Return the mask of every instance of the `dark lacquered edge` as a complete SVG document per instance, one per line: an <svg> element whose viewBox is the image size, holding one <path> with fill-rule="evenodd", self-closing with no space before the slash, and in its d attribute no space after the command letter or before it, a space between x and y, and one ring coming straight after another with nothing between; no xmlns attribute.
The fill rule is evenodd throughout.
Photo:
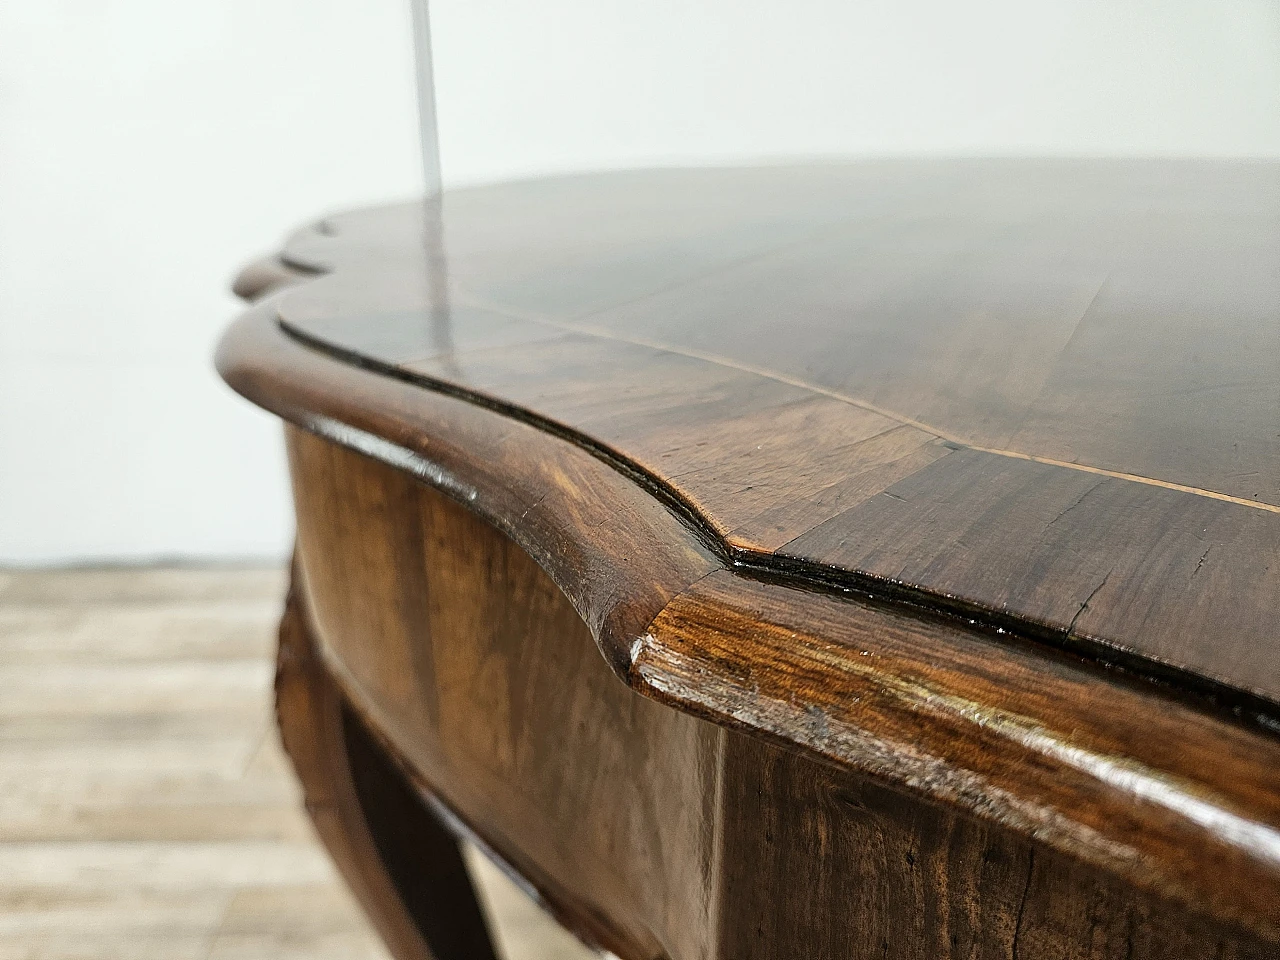
<svg viewBox="0 0 1280 960"><path fill-rule="evenodd" d="M821 563L790 555L756 550L730 543L680 492L615 450L582 433L532 411L436 377L408 371L335 346L281 321L284 334L302 345L345 364L491 410L500 415L527 423L544 433L575 445L626 477L678 517L706 551L745 577L777 580L822 591L850 592L917 608L926 613L947 615L966 623L978 623L1000 633L1070 652L1097 664L1198 699L1206 706L1270 732L1280 732L1280 704L1251 690L1245 690L1111 640L1072 632L1058 625L854 569Z"/></svg>
<svg viewBox="0 0 1280 960"><path fill-rule="evenodd" d="M684 651L663 612L700 601L693 587L710 574L732 568L678 510L582 447L488 408L347 363L305 346L281 331L269 299L252 309L226 334L218 353L218 369L231 386L251 401L310 431L405 471L467 505L521 545L550 575L582 615L615 673L641 693L721 724L747 730L969 812L1271 939L1280 940L1280 790L1240 778L1280 769L1280 746L1274 737L1186 697L1029 644L1018 654L1044 690L1041 713L1023 719L1044 732L1043 748L991 740L988 723L1005 708L997 694L951 731L974 748L970 756L928 755L899 729L859 731L915 760L895 768L856 750L833 750L806 712L788 717L743 688L742 677L710 658L700 663L705 689L677 688ZM1171 730L1169 718L1200 746L1193 754L1226 756L1222 770L1183 767L1159 749L1154 763L1144 742L1125 743L1137 730ZM968 638L993 639L992 628L919 611L929 641L943 660ZM1050 779L1001 776L990 795L955 789L1006 746L1010 770L1031 762ZM1127 714L1120 719L1070 702L1080 682L1122 692ZM753 581L739 578L741 603L712 614L712 623L751 620ZM1130 770L1163 793L1155 806L1122 778L1090 775L1090 762L1096 769ZM802 622L811 599L831 594L794 581L787 589L789 611ZM792 665L759 663L753 685L767 690L786 687ZM1096 825L1086 815L1100 799L1120 814ZM605 527L583 527L583 510L621 519ZM931 724L927 695L904 708ZM850 731L854 723L829 704L820 708ZM911 607L880 598L871 605L910 613ZM284 276L255 287L262 292L299 278ZM1062 745L1078 744L1081 755L1068 763ZM838 663L832 664L831 684L845 680ZM1119 754L1093 753L1101 743L1117 747Z"/></svg>
<svg viewBox="0 0 1280 960"><path fill-rule="evenodd" d="M440 377L383 362L316 336L280 317L280 326L288 336L341 362L494 410L576 445L633 481L679 516L721 564L753 577L775 578L821 590L852 591L981 624L1003 634L1065 650L1099 664L1199 699L1204 705L1273 733L1280 732L1280 703L1260 691L1239 686L1108 637L1074 632L1071 627L856 569L819 562L783 552L757 550L732 542L681 492L619 451L537 412ZM364 242L338 243L344 235L325 219L293 232L279 257L258 261L245 271L256 280L265 274L278 283L338 274L353 267L363 267Z"/></svg>
<svg viewBox="0 0 1280 960"><path fill-rule="evenodd" d="M252 402L315 434L406 471L458 501L511 537L552 576L595 635L608 662L623 676L630 664L630 645L669 601L719 564L710 549L690 529L686 520L644 493L635 484L577 446L490 411L337 361L303 346L281 332L269 299L252 309L231 327L219 346L216 367L229 385ZM582 511L592 511L615 522L584 529ZM613 588L602 593L597 586L607 581Z"/></svg>
<svg viewBox="0 0 1280 960"><path fill-rule="evenodd" d="M650 696L716 723L772 739L960 809L1107 870L1136 884L1274 939L1280 935L1280 744L1268 737L1079 662L891 603L870 602L733 576L725 571L704 578L663 609L633 653L631 686Z"/></svg>

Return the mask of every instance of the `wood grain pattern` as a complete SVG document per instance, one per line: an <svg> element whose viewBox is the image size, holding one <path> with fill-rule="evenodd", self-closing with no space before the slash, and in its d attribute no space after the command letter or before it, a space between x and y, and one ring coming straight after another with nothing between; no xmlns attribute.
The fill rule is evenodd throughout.
<svg viewBox="0 0 1280 960"><path fill-rule="evenodd" d="M633 479L575 445L508 418L477 414L475 405L376 375L302 348L280 332L268 302L247 314L234 326L220 348L219 364L224 377L238 390L284 418L389 462L445 491L513 537L552 574L601 643L602 652L618 670L628 662L628 644L677 593L716 566L713 549L698 536L687 519L637 488Z"/></svg>
<svg viewBox="0 0 1280 960"><path fill-rule="evenodd" d="M287 420L306 596L332 679L393 754L589 938L629 957L775 956L812 921L813 956L1265 956L1280 943L1280 652L1274 631L1280 548L1280 337L1276 325L1280 192L1273 164L900 163L757 170L614 174L465 191L446 199L442 250L413 205L333 218L294 236L275 267L256 270L243 289L268 295L223 340L218 367L237 390ZM898 825L867 835L844 807L795 800L829 785L838 797L876 791L874 824L901 803ZM870 835L909 858L933 842L927 878L860 851ZM869 904L842 928L837 904L888 888L904 907ZM809 884L767 918L756 914L797 876ZM965 892L994 885L992 914L980 916ZM818 847L811 874L793 844Z"/></svg>
<svg viewBox="0 0 1280 960"><path fill-rule="evenodd" d="M1274 817L1276 766L1244 731L1170 703L1158 713L1143 695L1067 660L1047 665L985 637L948 635L947 647L914 617L837 598L815 600L803 625L780 621L792 608L786 589L713 573L668 606L636 653L631 681L642 692L685 709L672 711L617 682L568 599L520 547L457 504L395 469L301 432L290 431L305 596L332 678L423 787L439 797L573 928L627 958L771 957L1264 957L1274 948L1256 928L1275 908L1265 850L1198 829L1184 807L1193 798L1222 817ZM1226 788L1204 774L1206 759L1233 767L1241 780ZM1111 842L1105 863L1078 844L1084 828ZM1096 768L1105 763L1130 781L1121 791ZM1133 724L1096 718L1100 704L1123 713ZM1115 819L1142 818L1142 830L1114 830ZM1019 783L1026 791L1015 815L1008 804ZM998 695L1007 706L1000 715L982 704ZM1159 788L1134 797L1144 777Z"/></svg>
<svg viewBox="0 0 1280 960"><path fill-rule="evenodd" d="M321 667L295 588L290 591L282 621L276 682L278 718L284 744L303 785L307 810L323 842L396 960L494 960L493 948L456 841L443 830L412 790L405 785L358 722L347 713L335 686Z"/></svg>
<svg viewBox="0 0 1280 960"><path fill-rule="evenodd" d="M299 431L289 432L289 447L298 513L298 545L308 605L330 669L354 705L451 809L460 813L486 845L498 851L581 935L627 958L662 955L653 926L660 922L675 956L705 955L712 879L714 779L724 731L628 693L612 674L578 612L527 553L458 504L426 489L409 476Z"/></svg>
<svg viewBox="0 0 1280 960"><path fill-rule="evenodd" d="M850 768L858 769L981 815L997 805L999 822L1060 849L1070 850L1144 885L1237 915L1269 916L1268 926L1280 924L1280 907L1272 884L1280 859L1280 775L1273 747L1259 751L1255 735L1085 670L1068 659L1052 660L981 634L931 624L921 615L850 598L810 597L800 614L787 587L744 580L721 571L704 578L659 614L631 664L638 686L709 719L776 736ZM1231 876L1231 890L1217 885Z"/></svg>
<svg viewBox="0 0 1280 960"><path fill-rule="evenodd" d="M352 687L394 688L407 697L415 666L361 654L392 637L403 658L424 647L424 589L397 573L386 573L358 594L349 589L371 570L399 569L425 549L414 524L414 477L430 482L505 531L551 575L582 617L614 671L651 694L681 701L633 666L662 649L648 643L664 609L716 567L692 531L638 486L577 447L474 406L329 359L292 342L275 328L268 313L248 315L225 346L223 365L235 384L288 417L396 467L398 486L355 482L330 465L341 451L294 432L294 476L332 477L315 537L361 534L357 543L328 549L330 575L310 590L345 626L320 629L325 636L350 639L351 671L386 670ZM1268 858L1269 842L1255 844L1223 823L1252 825L1265 839L1277 829L1273 795L1264 786L1246 805L1222 795L1184 815L1144 798L1138 788L1150 780L1116 776L1110 753L1064 750L1084 730L1096 729L1100 744L1115 744L1128 732L1176 727L1161 718L1173 693L1148 686L1125 706L1140 711L1113 718L1106 698L1119 678L1081 663L1078 683L1054 684L1057 660L1043 649L1028 661L1035 673L1017 681L1019 688L1048 684L1059 690L1026 721L1046 735L994 740L987 722L1007 705L1003 683L994 682L946 722L959 745L975 746L974 753L938 756L928 750L918 761L954 771L960 781L987 773L970 765L1004 757L1009 761L997 789L963 797L946 780L898 773L898 780L927 797L956 804L1052 848L1126 875L1135 883L1216 910L1270 938L1275 932L1276 866ZM1230 790L1248 787L1260 771L1280 768L1280 750L1271 734L1237 726L1205 704L1188 703L1173 716L1201 724L1212 766L1196 768L1158 756L1140 766L1194 799L1207 771ZM718 658L702 685L720 696L714 710L689 694L681 705L727 723L760 707L760 728L800 749L825 752L809 717L776 719L749 680L751 661L731 652ZM1096 825L1065 813L1050 832L1028 810L1052 814L1062 804L1056 778L1076 792L1073 804L1083 816L1102 795L1126 815ZM1147 851L1172 857L1170 864L1132 852L1136 843L1172 815L1204 866L1195 872L1171 839ZM794 694L800 708L825 691L849 692L850 677L835 669L828 677L801 675ZM983 627L944 617L936 626L936 657L953 657L956 638ZM795 588L787 593L801 618L822 595ZM532 469L545 497L520 494L518 469ZM736 605L745 632L755 616L749 589ZM373 726L400 740L407 735L387 716L378 716ZM298 493L300 547L306 552L306 500ZM1073 698L1096 683L1104 706ZM890 774L851 753L845 758L884 778ZM370 439L382 435L416 444L416 450ZM910 706L928 718L932 709L924 696ZM987 630L995 646L1019 642ZM635 538L640 520L658 534ZM378 528L368 515L375 507L384 518ZM377 492L371 504L360 501L367 488ZM925 617L928 611L906 607L909 617ZM1234 858L1242 858L1251 871L1237 872ZM1212 812L1225 801L1225 822ZM1254 890L1238 895L1247 876ZM1223 729L1241 731L1237 744ZM820 638L830 624L811 630ZM357 511L339 524L342 511Z"/></svg>
<svg viewBox="0 0 1280 960"><path fill-rule="evenodd" d="M803 566L812 576L891 585L1003 625L1007 617L1044 639L1230 699L1280 701L1280 653L1272 624L1280 573L1280 324L1280 287L1273 268L1280 246L1280 170L1272 163L1120 162L934 162L606 175L458 192L445 206L446 272L429 270L420 210L411 205L334 218L288 244L285 262L335 273L283 298L276 309L284 327L307 342L421 383L496 404L607 450L683 500L725 551L749 564Z"/></svg>
<svg viewBox="0 0 1280 960"><path fill-rule="evenodd" d="M83 960L298 960L323 956L362 960L387 960L386 952L314 837L288 764L279 749L269 702L276 629L287 580L281 569L187 566L0 571L0 791L0 957Z"/></svg>

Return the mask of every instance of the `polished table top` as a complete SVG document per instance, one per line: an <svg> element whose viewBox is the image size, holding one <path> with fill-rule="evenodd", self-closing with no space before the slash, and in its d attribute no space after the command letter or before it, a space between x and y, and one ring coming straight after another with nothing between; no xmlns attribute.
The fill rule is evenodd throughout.
<svg viewBox="0 0 1280 960"><path fill-rule="evenodd" d="M1204 901L1267 932L1280 925L1280 751L1280 564L1280 164L1185 161L900 161L723 170L620 172L453 191L438 209L409 204L329 217L292 237L275 268L285 277L321 274L266 301L223 346L222 369L238 390L308 428L412 472L479 511L529 549L578 607L617 672L642 691L702 716L774 735L981 812L1122 873L1154 871L1151 887ZM463 407L533 432L506 425L480 439ZM246 293L262 292L277 278L266 265L241 279ZM823 679L836 657L840 676L869 684L860 696ZM972 796L972 775L1008 793ZM931 734L918 718L940 709L948 718ZM598 467L578 466L556 443L586 454ZM876 759L850 739L878 736Z"/></svg>
<svg viewBox="0 0 1280 960"><path fill-rule="evenodd" d="M435 294L421 248L422 210L412 205L334 218L288 245L287 261L312 268L341 262L358 268L289 296L279 308L285 328L311 341L515 407L592 440L685 503L710 534L751 562L910 588L926 598L1035 624L1049 641L1083 645L1190 681L1204 678L1280 702L1280 638L1275 630L1280 558L1280 167L1274 164L973 162L631 173L510 185L449 195L445 215L446 293ZM388 243L403 246L394 268L382 258ZM370 302L368 270L384 285Z"/></svg>

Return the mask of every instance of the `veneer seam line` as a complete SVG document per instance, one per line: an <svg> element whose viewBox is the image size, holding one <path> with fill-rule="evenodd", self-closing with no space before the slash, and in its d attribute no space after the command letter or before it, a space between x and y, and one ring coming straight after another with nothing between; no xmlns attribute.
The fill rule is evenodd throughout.
<svg viewBox="0 0 1280 960"><path fill-rule="evenodd" d="M1127 651L1103 638L1067 634L1060 628L856 570L838 568L735 546L681 493L610 448L573 429L530 411L423 373L393 366L346 350L276 320L275 329L304 349L315 350L337 362L474 405L527 425L575 447L631 480L637 487L666 506L696 541L711 552L725 569L751 579L772 579L838 596L854 593L967 623L1032 644L1079 657L1104 670L1120 670L1153 685L1219 708L1224 704L1242 707L1252 724L1273 732L1280 726L1274 718L1276 704L1251 691L1232 688L1217 680L1140 654L1132 664L1119 660ZM445 475L420 453L330 417L311 414L304 417L306 428L389 463L466 502L475 498L455 484L440 481ZM334 424L338 429L325 429L323 423ZM357 443L355 433L367 440Z"/></svg>
<svg viewBox="0 0 1280 960"><path fill-rule="evenodd" d="M581 334L585 334L667 352L733 369L813 392L892 420L901 425L914 427L944 442L980 453L1043 464L1141 484L1234 504L1280 515L1280 505L1235 496L1180 483L1012 450L978 445L941 428L838 391L715 354L676 346L646 338L623 335L588 324L579 324L512 309L482 299L464 296L467 305Z"/></svg>

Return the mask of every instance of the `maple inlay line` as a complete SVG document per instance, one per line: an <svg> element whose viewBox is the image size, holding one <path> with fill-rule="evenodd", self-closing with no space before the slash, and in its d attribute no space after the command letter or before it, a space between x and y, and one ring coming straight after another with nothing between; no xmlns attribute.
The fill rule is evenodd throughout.
<svg viewBox="0 0 1280 960"><path fill-rule="evenodd" d="M1162 488L1248 507L1280 515L1280 505L1243 498L1184 484L1011 450L981 446L940 428L858 398L793 377L718 355L640 337L626 336L588 324L574 323L520 310L462 293L457 300L467 305L572 332L594 336L667 352L741 371L807 390L885 417L902 425L914 427L939 439L977 452L1029 461Z"/></svg>

